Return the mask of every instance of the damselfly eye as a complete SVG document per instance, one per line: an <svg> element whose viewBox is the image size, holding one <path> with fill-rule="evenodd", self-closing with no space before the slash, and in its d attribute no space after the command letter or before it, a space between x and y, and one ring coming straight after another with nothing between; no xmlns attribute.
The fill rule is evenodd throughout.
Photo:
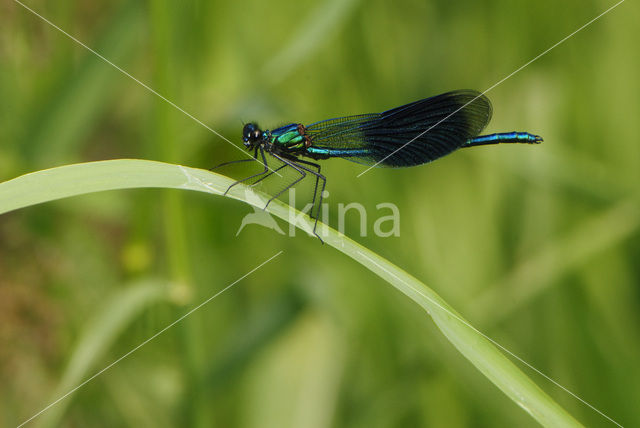
<svg viewBox="0 0 640 428"><path fill-rule="evenodd" d="M243 131L243 141L246 143L253 143L257 141L261 136L262 132L259 128L257 124L253 123L249 123L244 126Z"/></svg>

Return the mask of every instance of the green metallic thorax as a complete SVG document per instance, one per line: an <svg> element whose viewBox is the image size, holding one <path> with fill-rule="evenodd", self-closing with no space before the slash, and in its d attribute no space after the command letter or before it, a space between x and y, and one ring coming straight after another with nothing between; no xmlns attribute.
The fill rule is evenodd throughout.
<svg viewBox="0 0 640 428"><path fill-rule="evenodd" d="M269 140L276 150L278 149L284 152L295 153L303 151L307 148L309 144L307 138L303 135L304 129L302 125L294 124L293 124L273 130L269 134Z"/></svg>

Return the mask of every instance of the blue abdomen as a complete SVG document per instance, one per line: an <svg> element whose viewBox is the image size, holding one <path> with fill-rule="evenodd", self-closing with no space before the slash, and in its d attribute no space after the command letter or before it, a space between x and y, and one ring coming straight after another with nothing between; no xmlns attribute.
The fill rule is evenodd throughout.
<svg viewBox="0 0 640 428"><path fill-rule="evenodd" d="M508 143L514 143L537 144L541 143L544 140L540 136L524 132L509 132L507 133L497 133L479 136L468 140L463 147L493 144Z"/></svg>
<svg viewBox="0 0 640 428"><path fill-rule="evenodd" d="M332 157L347 157L368 155L372 152L368 149L338 149L322 148L310 146L307 150L308 153L325 156Z"/></svg>

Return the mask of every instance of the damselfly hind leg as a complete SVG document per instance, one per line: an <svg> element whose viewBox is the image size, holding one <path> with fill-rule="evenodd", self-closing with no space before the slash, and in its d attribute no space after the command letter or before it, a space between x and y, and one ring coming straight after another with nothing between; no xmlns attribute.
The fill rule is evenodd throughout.
<svg viewBox="0 0 640 428"><path fill-rule="evenodd" d="M319 164L314 163L300 159L298 159L295 161L304 164L317 168L317 171L305 168L301 165L298 165L316 177L312 202L312 207L309 216L315 220L314 225L313 233L322 241L322 240L316 231L319 218L321 214L322 202L324 197L324 193L326 185L326 177L321 174L321 168ZM318 196L318 190L319 180L322 180L322 186L319 193L319 199ZM317 209L314 215L314 209L316 206L316 200L318 200Z"/></svg>
<svg viewBox="0 0 640 428"><path fill-rule="evenodd" d="M314 221L313 233L323 244L324 242L317 232L317 226L320 213L323 195L326 185L326 177L320 173L320 166L317 164L296 158L292 156L282 156L272 153L272 155L297 171L301 176L289 184L282 190L272 197L267 203L264 208L266 209L270 202L278 197L290 188L294 186L306 177L307 172L314 175L316 178L311 210L309 215ZM317 197L319 180L323 182L319 198ZM318 169L317 172L303 165L308 165ZM316 208L316 200L318 200L317 211Z"/></svg>
<svg viewBox="0 0 640 428"><path fill-rule="evenodd" d="M294 186L306 177L306 173L300 166L288 159L280 156L274 153L271 153L272 156L281 161L287 166L290 166L300 174L300 177L291 182L280 191L269 199L264 207L265 210L270 203L281 195L290 188Z"/></svg>

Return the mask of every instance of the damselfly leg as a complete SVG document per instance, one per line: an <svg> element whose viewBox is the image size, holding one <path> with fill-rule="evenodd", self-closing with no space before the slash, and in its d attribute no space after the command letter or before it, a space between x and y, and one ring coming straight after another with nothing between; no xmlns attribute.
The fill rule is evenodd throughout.
<svg viewBox="0 0 640 428"><path fill-rule="evenodd" d="M308 172L316 177L313 200L311 210L309 215L314 221L313 234L322 242L324 242L316 231L322 203L323 195L326 185L326 177L320 173L320 166L314 163L302 160L292 156L280 156L274 153L270 154L295 170L301 175L301 176L290 183L268 201L264 208L266 209L270 202L277 198L289 189L294 186L305 178ZM319 198L317 198L319 179L323 182ZM304 164L317 168L319 170L315 171L303 165ZM319 202L317 210L315 209L317 199ZM315 215L313 213L317 211Z"/></svg>
<svg viewBox="0 0 640 428"><path fill-rule="evenodd" d="M264 168L264 170L260 172L247 177L241 180L235 182L229 186L223 195L226 195L231 189L233 187L239 184L261 176L267 174L269 170L268 164L262 147L257 147L256 152L259 150ZM245 160L239 161L233 161L228 163L237 163ZM254 153L254 157L255 155L257 159L257 153ZM248 160L253 160L252 158Z"/></svg>

